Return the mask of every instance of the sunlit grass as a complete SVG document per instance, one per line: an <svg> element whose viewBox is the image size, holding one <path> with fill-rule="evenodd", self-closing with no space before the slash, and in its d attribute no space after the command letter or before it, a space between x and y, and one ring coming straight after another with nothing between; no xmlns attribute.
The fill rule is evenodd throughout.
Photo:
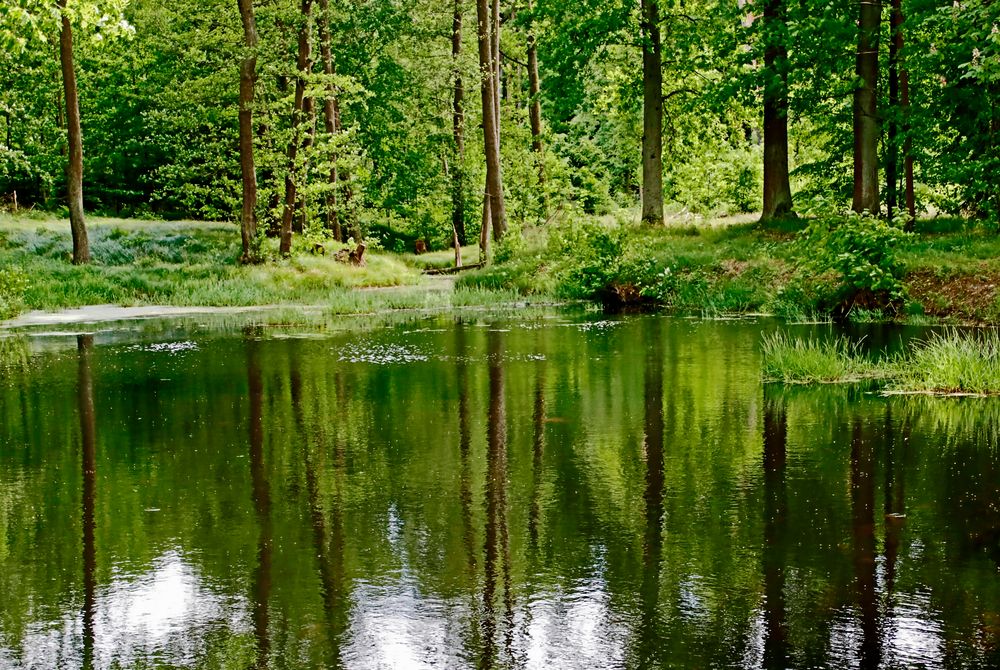
<svg viewBox="0 0 1000 670"><path fill-rule="evenodd" d="M950 394L1000 394L1000 335L996 330L967 332L951 331L944 334L934 334L927 339L916 343L909 352L902 354L892 361L893 375L888 387L889 391Z"/></svg>
<svg viewBox="0 0 1000 670"><path fill-rule="evenodd" d="M825 340L795 338L780 332L764 337L762 343L764 381L789 384L840 383L882 378L885 374L885 367L879 362L872 361L860 352L860 342L854 342L842 337Z"/></svg>
<svg viewBox="0 0 1000 670"><path fill-rule="evenodd" d="M889 358L872 359L860 351L860 344L841 337L823 341L795 338L780 332L766 337L762 341L762 374L765 381L788 384L851 383L866 380L881 380L885 393L922 393L940 395L1000 395L1000 334L995 330L966 332L954 330L943 334L934 334L925 340L916 341L907 350Z"/></svg>

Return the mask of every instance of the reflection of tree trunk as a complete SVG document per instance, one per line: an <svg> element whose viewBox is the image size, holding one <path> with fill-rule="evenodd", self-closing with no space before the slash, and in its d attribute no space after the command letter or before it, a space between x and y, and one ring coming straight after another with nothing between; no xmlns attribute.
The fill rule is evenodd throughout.
<svg viewBox="0 0 1000 670"><path fill-rule="evenodd" d="M330 534L334 547L331 555L327 533L326 516L321 502L316 462L313 457L314 447L320 459L326 453L325 439L320 439L317 425L313 425L312 431L307 420L303 402L301 368L299 352L297 347L290 356L290 385L293 414L302 445L309 512L313 534L313 548L317 559L321 596L327 621L326 630L331 653L331 664L335 667L341 666L339 633L344 629L338 615L346 608L342 561L343 547L343 531L339 495L334 505ZM318 407L314 417L325 416Z"/></svg>
<svg viewBox="0 0 1000 670"><path fill-rule="evenodd" d="M901 461L902 457L897 451L898 445L905 449L909 441L910 425L906 419L902 428L902 439L898 440L892 425L891 406L886 407L886 439L885 490L884 504L885 514L885 550L886 590L891 598L893 592L896 575L896 568L902 531L905 524L904 487L904 474Z"/></svg>
<svg viewBox="0 0 1000 670"><path fill-rule="evenodd" d="M545 371L544 362L538 362L535 390L533 418L534 433L533 446L532 471L533 475L532 500L529 518L529 534L532 550L537 552L539 535L539 525L541 513L541 491L543 460L545 445L545 420L546 416L545 397Z"/></svg>
<svg viewBox="0 0 1000 670"><path fill-rule="evenodd" d="M469 419L469 405L470 393L468 387L468 374L466 358L467 352L464 327L460 325L456 329L456 369L458 381L459 400L458 404L459 440L461 471L460 493L463 525L463 535L466 551L470 578L474 576L476 564L476 554L474 546L474 538L472 502L470 452L471 444L471 435Z"/></svg>
<svg viewBox="0 0 1000 670"><path fill-rule="evenodd" d="M252 485L252 496L260 529L258 539L258 563L253 582L253 616L256 645L256 668L268 667L269 646L268 628L270 623L268 610L271 586L272 540L271 506L270 493L264 458L263 435L263 381L260 363L259 343L250 336L246 342L247 367L250 413L249 427L250 447L249 453Z"/></svg>
<svg viewBox="0 0 1000 670"><path fill-rule="evenodd" d="M860 661L860 668L874 668L879 666L880 644L878 637L874 519L874 462L872 441L864 438L861 419L855 418L852 428L851 463L851 490L855 580L855 593L861 616L862 635Z"/></svg>
<svg viewBox="0 0 1000 670"><path fill-rule="evenodd" d="M645 507L645 526L643 548L643 575L641 591L644 630L641 635L643 665L656 665L659 637L656 627L662 548L662 529L664 510L664 441L665 437L662 338L661 321L651 319L644 376L644 447L646 464L644 497Z"/></svg>
<svg viewBox="0 0 1000 670"><path fill-rule="evenodd" d="M83 667L87 670L93 667L95 635L96 593L95 499L96 495L96 429L91 362L90 358L93 345L93 335L81 335L77 337L78 349L78 401L82 446L82 471L83 487L82 510L83 542L83 582L84 594L83 617Z"/></svg>
<svg viewBox="0 0 1000 670"><path fill-rule="evenodd" d="M789 666L785 597L785 550L787 519L787 498L785 474L787 441L787 414L781 400L765 398L763 461L764 471L764 536L763 553L765 638L763 668L785 668Z"/></svg>
<svg viewBox="0 0 1000 670"><path fill-rule="evenodd" d="M484 614L482 667L493 667L498 659L495 599L498 578L503 571L505 617L511 624L512 616L509 565L509 541L506 514L506 479L507 475L505 387L502 334L495 331L489 331L489 403L487 435L486 525L483 603ZM508 645L513 626L507 625Z"/></svg>

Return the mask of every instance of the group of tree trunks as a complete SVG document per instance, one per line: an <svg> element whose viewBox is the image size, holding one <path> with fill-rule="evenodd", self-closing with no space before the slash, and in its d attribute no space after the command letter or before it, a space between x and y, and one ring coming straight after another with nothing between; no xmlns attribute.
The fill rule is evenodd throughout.
<svg viewBox="0 0 1000 670"><path fill-rule="evenodd" d="M784 41L787 0L765 0L762 17L765 38L763 99L764 175L762 222L793 214L788 162L788 51ZM501 0L476 0L478 47L486 176L484 191L481 248L488 249L490 230L496 242L508 231L500 147L501 83ZM865 0L860 3L856 71L859 83L854 93L854 211L880 214L878 144L881 127L876 109L882 0ZM642 220L650 225L663 223L663 128L662 51L659 0L641 0L643 95L642 183ZM891 0L891 42L889 52L889 103L893 110L888 120L886 177L888 216L895 216L899 203L899 160L902 153L904 204L911 221L915 216L912 151L906 125L909 104L908 73L901 63L903 39L901 0ZM257 178L254 157L253 110L258 41L252 0L237 0L244 33L245 54L240 67L239 138L243 196L241 226L244 264L260 261L257 245ZM314 140L313 100L306 95L306 73L312 69L312 0L301 0L292 139L287 149L288 167L280 227L280 253L290 254L296 207L304 209L296 180L298 154ZM68 141L67 185L74 263L88 263L90 256L83 209L83 148L73 50L72 28L64 0L58 0L62 16L60 43ZM453 89L452 222L457 265L461 265L460 246L467 242L464 214L464 87L460 69L463 15L461 0L454 0L452 40ZM342 131L336 91L328 14L328 0L319 0L318 34L327 88L323 101L325 132L335 134ZM538 54L533 29L528 29L527 46L532 147L538 158L539 185L544 181ZM326 224L338 240L344 235L338 189L349 176L339 173L335 160L329 178L332 186L325 200ZM360 243L360 231L355 224L352 233ZM344 202L350 197L349 188L342 188Z"/></svg>

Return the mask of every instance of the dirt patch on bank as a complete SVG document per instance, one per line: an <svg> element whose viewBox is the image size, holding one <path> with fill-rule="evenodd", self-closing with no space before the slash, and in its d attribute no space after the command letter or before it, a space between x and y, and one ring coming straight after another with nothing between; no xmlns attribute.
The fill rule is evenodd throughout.
<svg viewBox="0 0 1000 670"><path fill-rule="evenodd" d="M927 315L943 318L995 322L1000 312L1000 303L998 303L998 287L1000 287L1000 274L983 268L982 273L941 276L933 270L918 270L908 273L905 280L905 285L911 299L919 301Z"/></svg>

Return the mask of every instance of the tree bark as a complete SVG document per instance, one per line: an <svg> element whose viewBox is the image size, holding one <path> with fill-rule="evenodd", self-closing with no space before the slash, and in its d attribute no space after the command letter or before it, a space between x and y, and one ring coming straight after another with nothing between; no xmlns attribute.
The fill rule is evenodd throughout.
<svg viewBox="0 0 1000 670"><path fill-rule="evenodd" d="M793 205L789 178L788 155L788 56L785 44L785 27L786 13L784 0L767 0L763 10L764 29L767 42L764 57L763 121L764 133L763 178L763 204L761 221L765 222L791 215Z"/></svg>
<svg viewBox="0 0 1000 670"><path fill-rule="evenodd" d="M877 145L879 134L876 104L878 72L878 42L881 17L881 0L862 0L860 7L859 33L856 74L860 82L854 93L853 111L854 121L854 177L853 210L859 213L868 212L876 215L880 212Z"/></svg>
<svg viewBox="0 0 1000 670"><path fill-rule="evenodd" d="M532 149L538 161L538 171L539 185L543 184L545 180L543 156L542 131L542 123L540 103L540 81L538 63L536 38L533 27L530 27L527 38L527 52L530 102L529 115L532 138ZM528 7L533 11L533 1Z"/></svg>
<svg viewBox="0 0 1000 670"><path fill-rule="evenodd" d="M643 181L642 200L642 221L647 224L663 225L662 148L663 100L661 60L662 62L658 0L641 0L642 18L641 27L643 46L643 119L642 160Z"/></svg>
<svg viewBox="0 0 1000 670"><path fill-rule="evenodd" d="M252 111L256 78L256 50L258 41L257 37L253 4L252 0L238 0L240 14L244 32L244 39L247 52L241 64L240 77L239 140L243 198L241 218L242 255L241 262L245 264L259 261L256 249L257 225L256 211L257 201L257 180L254 155L254 137Z"/></svg>
<svg viewBox="0 0 1000 670"><path fill-rule="evenodd" d="M66 0L58 0L61 13L60 55L66 111L68 147L67 178L68 205L73 245L73 264L87 264L90 260L89 242L85 221L83 203L83 148L77 83L74 65L72 26L66 11Z"/></svg>
<svg viewBox="0 0 1000 670"><path fill-rule="evenodd" d="M912 226L915 219L915 199L913 189L913 164L910 139L908 129L909 103L909 79L907 69L902 66L902 55L904 44L903 25L905 18L902 12L901 0L892 0L891 24L891 37L889 61L889 103L894 115L890 119L888 128L889 160L886 167L886 177L888 189L887 200L888 217L892 221L898 202L898 172L900 148L898 133L901 124L904 135L902 149L904 202L908 215L907 227Z"/></svg>
<svg viewBox="0 0 1000 670"><path fill-rule="evenodd" d="M301 18L302 24L299 28L296 87L292 122L293 136L288 148L288 172L285 179L285 196L281 227L281 236L279 250L283 256L291 253L292 228L297 194L297 188L295 172L298 150L300 142L298 134L304 113L306 75L309 67L311 48L311 14L312 0L301 0Z"/></svg>
<svg viewBox="0 0 1000 670"><path fill-rule="evenodd" d="M348 185L350 174L338 166L338 155L334 153L329 177L331 190L326 197L326 210L327 224L336 239L342 242L344 238L344 228L347 223L345 213L351 194ZM318 25L324 73L330 79L337 73L333 62L329 24L328 0L320 0L320 15ZM325 131L331 135L339 135L343 131L339 102L336 86L332 81L327 84L327 94L324 100L324 113ZM361 242L360 229L353 231L357 242Z"/></svg>
<svg viewBox="0 0 1000 670"><path fill-rule="evenodd" d="M489 205L489 217L495 241L500 241L507 230L506 213L502 183L502 172L500 160L498 87L497 67L494 57L499 48L498 42L494 43L493 36L496 31L492 29L497 5L491 9L490 0L477 0L479 57L482 77L481 88L484 138L486 166L486 195Z"/></svg>
<svg viewBox="0 0 1000 670"><path fill-rule="evenodd" d="M454 84L453 99L453 130L452 191L452 216L453 230L457 243L456 252L460 258L460 245L466 244L464 182L464 86L461 74L460 63L463 15L462 0L455 0L453 11L452 50L452 60Z"/></svg>

